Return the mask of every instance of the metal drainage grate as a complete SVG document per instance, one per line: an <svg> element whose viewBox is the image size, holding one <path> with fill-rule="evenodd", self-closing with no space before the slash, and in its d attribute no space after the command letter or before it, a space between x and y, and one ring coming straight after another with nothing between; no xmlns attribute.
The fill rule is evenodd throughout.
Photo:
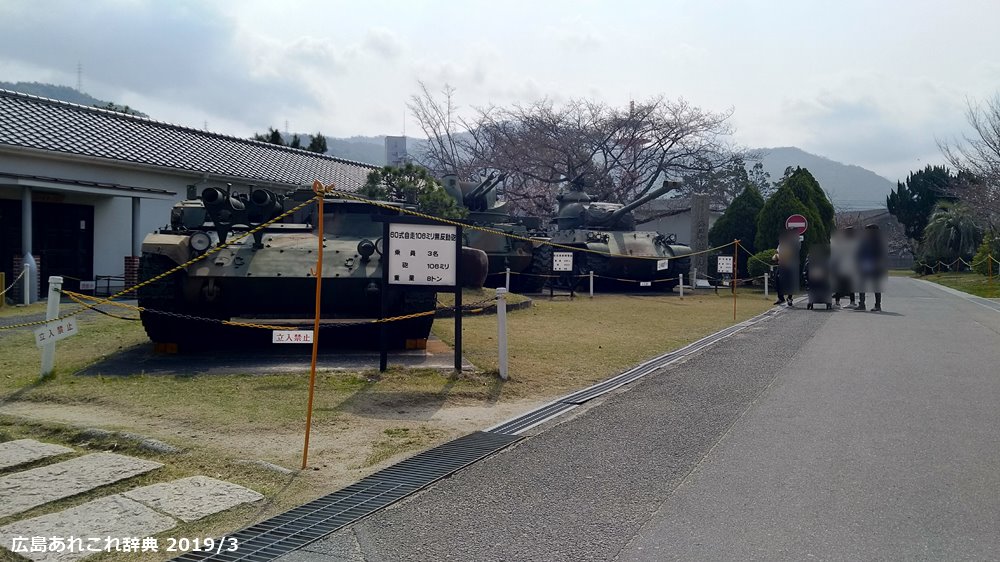
<svg viewBox="0 0 1000 562"><path fill-rule="evenodd" d="M648 375L680 358L690 355L750 326L781 313L782 309L774 308L742 322L705 337L677 350L666 353L643 363L607 380L568 395L528 413L491 428L485 431L503 434L516 435L589 401Z"/></svg>
<svg viewBox="0 0 1000 562"><path fill-rule="evenodd" d="M175 559L179 561L213 560L222 561L268 561L311 543L420 489L519 440L519 436L482 432L476 432L421 453L367 477L350 486L227 536L238 540L238 550L233 552L189 552Z"/></svg>

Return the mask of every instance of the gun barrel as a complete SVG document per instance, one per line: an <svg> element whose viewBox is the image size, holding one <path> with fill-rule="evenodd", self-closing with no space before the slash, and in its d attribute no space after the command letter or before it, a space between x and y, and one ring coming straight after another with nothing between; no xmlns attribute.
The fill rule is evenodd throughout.
<svg viewBox="0 0 1000 562"><path fill-rule="evenodd" d="M224 223L235 224L243 222L241 219L245 211L245 206L243 201L231 196L221 189L213 187L209 187L202 191L202 200L209 215L214 223L220 224Z"/></svg>
<svg viewBox="0 0 1000 562"><path fill-rule="evenodd" d="M613 220L662 195L677 187L680 182L665 181L661 187L652 191L619 209L613 212L610 218Z"/></svg>
<svg viewBox="0 0 1000 562"><path fill-rule="evenodd" d="M277 197L272 191L265 189L256 189L250 195L249 201L252 212L252 219L262 222L269 220L279 215L283 210L282 206Z"/></svg>

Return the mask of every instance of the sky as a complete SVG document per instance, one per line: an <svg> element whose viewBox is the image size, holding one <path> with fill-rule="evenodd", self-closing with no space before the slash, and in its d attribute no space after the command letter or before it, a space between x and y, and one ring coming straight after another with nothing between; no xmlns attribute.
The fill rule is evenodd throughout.
<svg viewBox="0 0 1000 562"><path fill-rule="evenodd" d="M537 0L284 1L88 0L3 0L0 7L0 81L39 81L75 86L81 64L83 90L99 98L130 105L159 120L245 137L270 127L335 136L398 134L420 135L418 125L405 111L421 80L436 92L450 84L462 113L478 106L586 97L617 105L661 95L714 111L732 110L733 143L748 147L795 146L840 162L864 166L894 181L925 165L943 163L937 143L967 134L966 107L995 96L1000 85L1000 36L993 28L1000 19L1000 2L990 1L649 0L645 1Z"/></svg>

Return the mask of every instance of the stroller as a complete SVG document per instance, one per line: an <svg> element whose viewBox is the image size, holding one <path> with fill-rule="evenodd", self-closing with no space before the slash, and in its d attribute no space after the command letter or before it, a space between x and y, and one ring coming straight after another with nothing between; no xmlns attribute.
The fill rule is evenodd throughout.
<svg viewBox="0 0 1000 562"><path fill-rule="evenodd" d="M825 304L827 310L831 310L833 305L833 291L830 267L829 257L825 251L818 249L813 249L807 258L804 267L804 271L807 287L808 309L812 310L816 304Z"/></svg>

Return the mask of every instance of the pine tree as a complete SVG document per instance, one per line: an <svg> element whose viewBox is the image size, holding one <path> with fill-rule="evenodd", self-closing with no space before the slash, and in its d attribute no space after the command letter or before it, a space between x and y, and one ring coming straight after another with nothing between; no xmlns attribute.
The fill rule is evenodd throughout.
<svg viewBox="0 0 1000 562"><path fill-rule="evenodd" d="M325 138L320 131L316 135L312 136L311 140L306 150L317 153L324 154L327 152L327 142Z"/></svg>
<svg viewBox="0 0 1000 562"><path fill-rule="evenodd" d="M765 202L757 219L757 230L755 241L755 248L777 248L779 235L785 228L785 223L788 217L794 214L800 214L806 217L809 226L805 234L802 246L804 255L808 248L815 244L828 244L829 240L822 222L815 209L809 207L796 197L790 186L786 184L781 187Z"/></svg>
<svg viewBox="0 0 1000 562"><path fill-rule="evenodd" d="M708 235L710 245L714 247L723 245L731 242L735 239L739 239L742 246L754 254L756 246L755 241L757 230L757 218L765 202L755 185L748 185L732 202L727 208L725 212L713 225ZM741 258L740 265L741 273L746 272L746 261Z"/></svg>

